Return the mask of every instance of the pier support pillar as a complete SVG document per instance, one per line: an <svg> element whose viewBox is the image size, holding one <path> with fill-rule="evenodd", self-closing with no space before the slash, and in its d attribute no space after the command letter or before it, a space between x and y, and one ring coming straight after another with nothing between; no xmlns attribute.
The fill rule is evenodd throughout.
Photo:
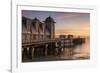
<svg viewBox="0 0 100 73"><path fill-rule="evenodd" d="M45 53L44 51L46 57L47 55L48 44L46 44L45 47Z"/></svg>
<svg viewBox="0 0 100 73"><path fill-rule="evenodd" d="M55 47L55 43L50 43L48 44L47 53L49 55L54 55L56 50Z"/></svg>
<svg viewBox="0 0 100 73"><path fill-rule="evenodd" d="M29 58L32 59L33 55L32 56L33 52L33 48L31 46L29 49Z"/></svg>
<svg viewBox="0 0 100 73"><path fill-rule="evenodd" d="M28 53L27 48L23 48L22 53L22 59L28 58Z"/></svg>
<svg viewBox="0 0 100 73"><path fill-rule="evenodd" d="M61 42L58 42L58 50L57 55L60 55L61 53L61 47L62 49L61 44Z"/></svg>

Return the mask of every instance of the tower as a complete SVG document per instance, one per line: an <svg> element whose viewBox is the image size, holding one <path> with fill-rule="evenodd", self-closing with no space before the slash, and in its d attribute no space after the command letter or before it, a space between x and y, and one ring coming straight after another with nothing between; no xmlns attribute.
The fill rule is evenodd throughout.
<svg viewBox="0 0 100 73"><path fill-rule="evenodd" d="M46 29L45 33L47 30L49 34L48 37L49 38L54 38L55 36L55 23L54 19L50 16L46 18L44 22L45 26L45 31Z"/></svg>
<svg viewBox="0 0 100 73"><path fill-rule="evenodd" d="M25 43L25 41L29 42L31 38L30 28L31 24L31 19L26 17L22 16L22 38L24 39L22 39Z"/></svg>
<svg viewBox="0 0 100 73"><path fill-rule="evenodd" d="M34 34L33 37L34 35L34 40L38 40L39 38L39 27L40 23L39 19L35 18L32 20L32 28L31 26L32 30L32 34Z"/></svg>

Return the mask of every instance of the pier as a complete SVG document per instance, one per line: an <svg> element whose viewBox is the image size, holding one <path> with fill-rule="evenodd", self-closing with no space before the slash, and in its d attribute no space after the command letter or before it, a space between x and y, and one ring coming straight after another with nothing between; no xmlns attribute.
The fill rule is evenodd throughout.
<svg viewBox="0 0 100 73"><path fill-rule="evenodd" d="M22 55L23 59L26 57L30 59L33 59L33 57L44 56L56 56L61 54L62 53L62 49L63 51L65 47L69 48L68 53L69 56L72 56L73 55L73 51L71 50L74 50L70 48L73 47L79 44L81 44L85 42L84 38L72 38L74 39L70 38L72 39L66 38L56 38L54 39L39 40L33 40L35 41L30 40L26 40L22 41L22 53L23 57Z"/></svg>
<svg viewBox="0 0 100 73"><path fill-rule="evenodd" d="M52 55L52 58L56 56L60 56L63 52L65 48L69 48L67 49L67 53L68 57L72 57L73 53L74 54L73 50L75 50L70 47L74 47L81 44L85 42L85 38L77 37L79 38L74 38L73 35L62 35L62 34L58 36L60 37L56 38L55 29L55 23L56 23L54 19L50 16L48 17L42 22L37 18L36 17L33 19L32 19L22 16L22 61L29 60L29 59L33 60L34 58L38 58L42 57L42 58L46 57L50 58Z"/></svg>

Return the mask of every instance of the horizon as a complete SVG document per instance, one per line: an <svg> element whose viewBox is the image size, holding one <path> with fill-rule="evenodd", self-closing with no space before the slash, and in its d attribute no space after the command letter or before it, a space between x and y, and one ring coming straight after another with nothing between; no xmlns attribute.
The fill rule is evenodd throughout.
<svg viewBox="0 0 100 73"><path fill-rule="evenodd" d="M44 11L40 11L26 10L22 10L22 16L23 16L33 19L36 17L42 22L43 21L49 16L51 16L54 20L56 22L55 25L55 36L60 35L68 35L68 34L80 36L84 36L89 37L90 35L90 14L88 13L83 13L69 12L58 12Z"/></svg>

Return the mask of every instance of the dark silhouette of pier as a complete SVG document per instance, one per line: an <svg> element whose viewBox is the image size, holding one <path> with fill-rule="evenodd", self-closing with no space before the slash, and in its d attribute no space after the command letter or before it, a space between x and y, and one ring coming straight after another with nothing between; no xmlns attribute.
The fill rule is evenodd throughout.
<svg viewBox="0 0 100 73"><path fill-rule="evenodd" d="M54 39L50 39L42 40L38 40L30 41L32 40L27 41L23 41L22 44L22 53L23 57L22 55L23 60L24 60L26 56L28 59L33 59L33 57L50 56L59 56L62 52L62 51L65 47L69 48L69 52L68 50L69 56L72 56L74 52L72 51L75 50L70 48L72 47L76 47L74 46L79 45L85 42L85 38L56 38Z"/></svg>
<svg viewBox="0 0 100 73"><path fill-rule="evenodd" d="M73 35L59 35L59 38L55 38L56 34L55 36L55 23L56 23L54 19L50 16L48 17L42 22L37 18L36 17L33 19L32 19L22 16L22 61L25 61L25 59L27 60L29 59L33 60L33 58L37 57L41 57L41 55L43 59L43 56L60 56L62 53L62 49L63 51L65 47L69 48L67 53L68 53L69 56L72 56L73 54L73 49L70 48L73 47L77 45L79 45L85 42L85 38L79 38L81 37L76 38L75 39Z"/></svg>

